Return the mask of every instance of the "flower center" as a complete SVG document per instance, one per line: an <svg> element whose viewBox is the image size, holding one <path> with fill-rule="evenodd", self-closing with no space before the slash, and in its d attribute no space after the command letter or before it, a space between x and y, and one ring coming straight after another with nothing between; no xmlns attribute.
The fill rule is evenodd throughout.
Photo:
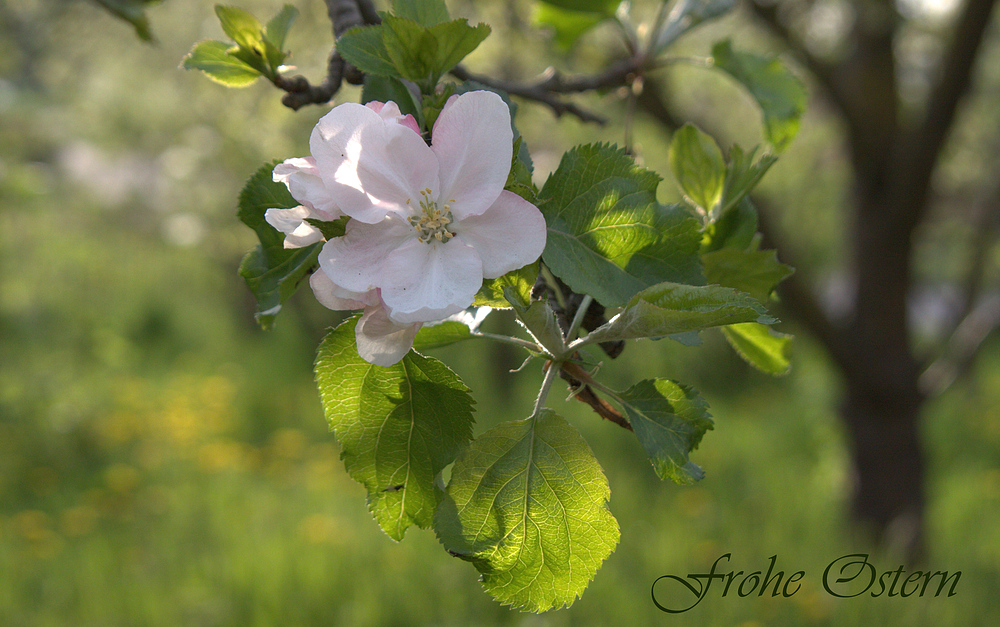
<svg viewBox="0 0 1000 627"><path fill-rule="evenodd" d="M446 228L453 220L449 205L445 204L443 208L439 208L436 201L432 200L430 189L420 190L421 198L419 202L421 212L408 218L409 223L414 227L418 234L418 240L423 243L428 243L432 238L440 242L448 242L455 234Z"/></svg>

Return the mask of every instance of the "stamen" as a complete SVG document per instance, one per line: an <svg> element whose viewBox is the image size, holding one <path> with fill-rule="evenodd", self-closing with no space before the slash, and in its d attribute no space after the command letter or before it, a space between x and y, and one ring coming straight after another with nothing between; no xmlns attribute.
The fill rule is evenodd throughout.
<svg viewBox="0 0 1000 627"><path fill-rule="evenodd" d="M409 224L414 227L418 234L418 240L427 244L432 238L443 243L449 241L455 234L447 229L453 218L449 205L444 205L444 211L438 208L437 203L432 198L432 190L427 188L419 192L423 198L419 202L421 213L408 218ZM406 204L410 204L408 199Z"/></svg>

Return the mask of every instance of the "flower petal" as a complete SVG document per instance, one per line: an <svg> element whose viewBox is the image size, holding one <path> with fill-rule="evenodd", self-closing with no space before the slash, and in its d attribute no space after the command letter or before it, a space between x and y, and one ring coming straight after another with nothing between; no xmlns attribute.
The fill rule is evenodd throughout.
<svg viewBox="0 0 1000 627"><path fill-rule="evenodd" d="M396 103L392 101L388 101L384 103L377 101L370 101L364 105L380 115L385 120L391 120L407 127L419 134L421 131L415 119L411 114L403 115Z"/></svg>
<svg viewBox="0 0 1000 627"><path fill-rule="evenodd" d="M284 183L295 200L315 210L318 214L312 217L327 221L335 220L343 215L330 193L324 184L313 157L288 159L274 168L273 173L273 181Z"/></svg>
<svg viewBox="0 0 1000 627"><path fill-rule="evenodd" d="M389 310L389 315L398 322L424 322L442 319L469 307L482 284L481 262L476 251L456 238L446 243L434 242L424 244L413 238L390 253L383 263L382 297Z"/></svg>
<svg viewBox="0 0 1000 627"><path fill-rule="evenodd" d="M318 301L327 308L334 310L355 310L377 305L381 307L381 300L376 289L363 293L353 292L344 289L333 283L323 271L319 269L310 276L310 285Z"/></svg>
<svg viewBox="0 0 1000 627"><path fill-rule="evenodd" d="M358 352L363 359L375 365L387 367L399 362L411 349L415 336L422 323L399 324L390 319L382 306L367 308L355 328Z"/></svg>
<svg viewBox="0 0 1000 627"><path fill-rule="evenodd" d="M419 202L418 190L428 188L437 189L438 163L433 153L420 136L405 125L385 120L372 109L356 103L345 103L334 108L319 121L310 138L310 147L325 186L337 200L344 214L373 225L390 213L407 216L412 213L406 201Z"/></svg>
<svg viewBox="0 0 1000 627"><path fill-rule="evenodd" d="M508 107L497 94L487 91L474 91L455 96L448 100L433 128L431 148L440 164L438 194L437 199L440 205L449 204L456 219L480 214L491 205L505 185L511 165L513 135Z"/></svg>
<svg viewBox="0 0 1000 627"><path fill-rule="evenodd" d="M368 224L354 220L347 221L345 236L328 240L317 258L321 268L334 283L344 289L354 292L363 293L375 288L381 287L383 271L382 266L387 256L409 239L416 242L416 233L412 227L395 216L388 216L377 224Z"/></svg>
<svg viewBox="0 0 1000 627"><path fill-rule="evenodd" d="M493 279L538 260L544 250L546 239L546 226L544 218L536 206L510 191L502 191L496 201L484 213L466 218L452 225L456 238L473 247L481 260L484 278Z"/></svg>

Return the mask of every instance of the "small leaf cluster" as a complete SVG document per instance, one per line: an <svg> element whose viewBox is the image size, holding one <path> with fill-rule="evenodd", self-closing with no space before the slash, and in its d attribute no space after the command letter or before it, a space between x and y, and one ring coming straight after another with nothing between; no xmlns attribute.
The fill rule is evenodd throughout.
<svg viewBox="0 0 1000 627"><path fill-rule="evenodd" d="M265 24L244 9L230 6L216 5L215 10L224 32L233 42L208 40L197 43L182 61L181 68L201 70L211 80L229 87L245 87L252 83L262 75L273 82L279 80L279 71L288 55L283 49L286 35L298 13L297 8L286 4L281 11Z"/></svg>

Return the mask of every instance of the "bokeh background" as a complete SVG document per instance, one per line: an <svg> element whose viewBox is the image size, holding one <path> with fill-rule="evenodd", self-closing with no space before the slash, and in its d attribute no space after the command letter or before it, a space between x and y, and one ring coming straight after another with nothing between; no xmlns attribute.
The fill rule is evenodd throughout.
<svg viewBox="0 0 1000 627"><path fill-rule="evenodd" d="M820 350L800 332L791 375L773 380L748 368L712 333L698 349L665 342L634 344L603 370L610 385L624 388L639 377L666 376L694 384L708 399L716 424L693 457L709 475L695 487L660 483L633 437L555 393L549 403L581 430L608 474L622 540L581 599L568 609L538 616L508 611L481 590L474 567L445 554L431 532L412 528L400 545L387 538L367 514L363 488L349 480L324 420L311 372L315 346L339 316L317 305L308 290L296 296L270 332L259 331L252 316L256 305L235 270L255 238L235 217L236 194L263 162L307 154L308 133L326 107L289 111L268 83L231 91L177 66L195 40L223 37L210 2L169 0L149 11L157 42L151 46L94 4L75 0L0 0L0 624L13 626L80 625L561 625L640 624L755 625L1000 625L1000 344L987 344L967 377L929 404L922 426L930 464L927 569L962 573L955 597L833 598L820 585L826 564L848 553L869 553L880 572L899 568L903 557L853 531L847 514L850 480L844 434L835 410L841 384ZM836 267L843 255L844 148L827 110L813 103L796 142L767 176L764 191L799 200L785 223L799 225L813 268ZM598 28L572 54L556 53L544 34L531 29L528 2L448 2L454 14L491 23L495 34L466 61L476 71L528 79L552 63L573 72L594 69L618 43L613 29ZM434 351L466 380L477 400L477 432L528 413L540 376L534 371L511 374L522 358L510 349L479 344ZM713 594L688 614L668 617L653 606L649 587L660 575L704 572L725 552L733 555L725 570L766 570L772 554L785 574L805 570L802 588L789 598ZM622 141L624 107L614 93L580 98L614 119L606 128L553 117L542 107L523 102L518 117L542 181L567 147L586 141ZM756 111L729 83L697 67L681 67L669 75L681 105L713 120L744 146L760 142ZM330 47L329 23L320 0L301 0L287 44L300 71L318 82ZM740 12L684 40L683 51L706 56L714 39L731 34L745 48L765 50L769 43ZM639 117L632 131L644 165L665 174L667 137ZM962 125L967 137L996 133L996 115L981 115ZM996 101L1000 88L995 65L979 90ZM249 0L238 3L266 19L279 5ZM357 100L358 88L344 88L336 101ZM962 150L954 149L952 168L963 172ZM837 274L830 270L829 293L836 297ZM674 194L669 177L661 192L665 200ZM512 330L509 320L497 319L494 328Z"/></svg>

